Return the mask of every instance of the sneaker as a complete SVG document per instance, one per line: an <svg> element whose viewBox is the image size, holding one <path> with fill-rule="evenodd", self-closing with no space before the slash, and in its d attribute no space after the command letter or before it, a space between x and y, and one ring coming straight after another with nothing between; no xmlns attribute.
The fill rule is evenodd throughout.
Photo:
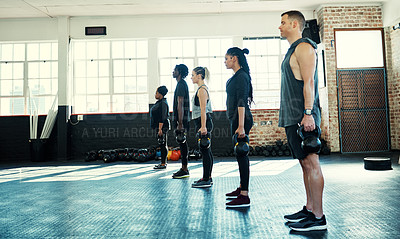
<svg viewBox="0 0 400 239"><path fill-rule="evenodd" d="M199 179L199 180L194 182L192 185L192 187L197 188L207 188L212 186L212 182L209 178L209 180L205 180L202 178L203 179Z"/></svg>
<svg viewBox="0 0 400 239"><path fill-rule="evenodd" d="M153 169L166 169L167 165L165 164L166 165L159 164L155 166L154 165Z"/></svg>
<svg viewBox="0 0 400 239"><path fill-rule="evenodd" d="M177 179L186 178L190 176L189 173L189 171L186 171L182 169L181 168L178 172L174 173L172 177L175 179Z"/></svg>
<svg viewBox="0 0 400 239"><path fill-rule="evenodd" d="M311 214L313 214L307 210L306 206L303 206L303 209L300 211L293 214L287 215L284 216L284 219L289 222L298 222L305 218Z"/></svg>
<svg viewBox="0 0 400 239"><path fill-rule="evenodd" d="M289 225L290 228L295 231L308 231L323 230L327 230L327 225L325 215L320 219L317 219L313 213L310 213L310 215L304 219L296 223L293 223Z"/></svg>
<svg viewBox="0 0 400 239"><path fill-rule="evenodd" d="M242 189L238 188L237 189L229 193L226 193L227 200L228 199L236 199L240 194L241 190Z"/></svg>
<svg viewBox="0 0 400 239"><path fill-rule="evenodd" d="M238 197L230 202L226 203L226 207L228 208L232 208L249 207L250 205L250 200L248 196L245 196L240 194L241 195L237 196Z"/></svg>

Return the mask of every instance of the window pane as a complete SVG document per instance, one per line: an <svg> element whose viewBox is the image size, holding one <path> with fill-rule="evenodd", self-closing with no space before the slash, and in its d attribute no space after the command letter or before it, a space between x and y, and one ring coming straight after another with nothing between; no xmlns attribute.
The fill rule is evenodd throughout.
<svg viewBox="0 0 400 239"><path fill-rule="evenodd" d="M137 56L135 57L142 58L147 58L148 56L148 42L146 41L137 41Z"/></svg>
<svg viewBox="0 0 400 239"><path fill-rule="evenodd" d="M14 44L14 51L13 60L16 61L24 61L25 59L25 44Z"/></svg>
<svg viewBox="0 0 400 239"><path fill-rule="evenodd" d="M123 81L125 80L124 77L114 77L114 93L123 93L125 92L124 89L125 82Z"/></svg>
<svg viewBox="0 0 400 239"><path fill-rule="evenodd" d="M103 94L105 93L109 93L109 78L107 77L101 77L103 78L99 78L99 93Z"/></svg>
<svg viewBox="0 0 400 239"><path fill-rule="evenodd" d="M12 98L2 98L0 102L1 102L1 106L0 106L1 111L1 115L12 115L12 111L11 106L12 108L11 99Z"/></svg>
<svg viewBox="0 0 400 239"><path fill-rule="evenodd" d="M99 51L99 59L109 59L110 57L110 43L108 42L100 42L98 43Z"/></svg>
<svg viewBox="0 0 400 239"><path fill-rule="evenodd" d="M170 41L168 40L159 40L158 45L158 53L159 57L169 57L170 55Z"/></svg>
<svg viewBox="0 0 400 239"><path fill-rule="evenodd" d="M125 80L124 92L127 93L136 93L136 77L126 77Z"/></svg>
<svg viewBox="0 0 400 239"><path fill-rule="evenodd" d="M124 56L124 45L122 41L115 41L113 42L112 43L112 58L123 58Z"/></svg>
<svg viewBox="0 0 400 239"><path fill-rule="evenodd" d="M75 78L75 93L80 95L81 94L86 94L86 78Z"/></svg>
<svg viewBox="0 0 400 239"><path fill-rule="evenodd" d="M96 78L88 78L87 81L87 87L88 85L87 92L89 94L96 94L100 93L98 91L98 79Z"/></svg>
<svg viewBox="0 0 400 239"><path fill-rule="evenodd" d="M79 61L75 61L74 64L74 77L85 77L86 75L86 62Z"/></svg>
<svg viewBox="0 0 400 239"><path fill-rule="evenodd" d="M96 61L88 61L87 64L87 74L86 72L87 77L98 77L98 62Z"/></svg>
<svg viewBox="0 0 400 239"><path fill-rule="evenodd" d="M13 95L16 96L23 96L23 80L14 80L13 83Z"/></svg>
<svg viewBox="0 0 400 239"><path fill-rule="evenodd" d="M51 43L42 43L40 44L39 45L39 59L42 60L50 60L51 58Z"/></svg>
<svg viewBox="0 0 400 239"><path fill-rule="evenodd" d="M27 47L27 59L28 61L33 60L38 60L39 58L39 44L37 43L31 43L33 44L28 44Z"/></svg>
<svg viewBox="0 0 400 239"><path fill-rule="evenodd" d="M123 112L124 110L124 96L122 95L114 95L113 98L113 107L112 111L115 112Z"/></svg>
<svg viewBox="0 0 400 239"><path fill-rule="evenodd" d="M39 65L39 72L40 78L50 78L51 76L51 64L47 62L40 62Z"/></svg>
<svg viewBox="0 0 400 239"><path fill-rule="evenodd" d="M99 98L99 112L109 113L110 111L110 100L109 96L100 95Z"/></svg>
<svg viewBox="0 0 400 239"><path fill-rule="evenodd" d="M2 64L1 65L1 79L12 79L13 77L13 70L12 68L13 64L9 63L4 63Z"/></svg>
<svg viewBox="0 0 400 239"><path fill-rule="evenodd" d="M135 58L136 56L136 42L134 41L128 41L126 42L125 43L125 50L124 48L125 53L125 57L128 58Z"/></svg>
<svg viewBox="0 0 400 239"><path fill-rule="evenodd" d="M1 54L1 60L4 61L12 61L13 59L13 44L4 44L2 45Z"/></svg>
<svg viewBox="0 0 400 239"><path fill-rule="evenodd" d="M98 62L99 66L99 77L104 77L109 76L109 62L107 61L100 61Z"/></svg>
<svg viewBox="0 0 400 239"><path fill-rule="evenodd" d="M140 76L146 76L147 74L147 60L137 60L137 75Z"/></svg>
<svg viewBox="0 0 400 239"><path fill-rule="evenodd" d="M74 55L73 58L76 59L86 59L86 43L84 42L75 42L73 45L73 51Z"/></svg>
<svg viewBox="0 0 400 239"><path fill-rule="evenodd" d="M194 40L183 40L183 56L186 57L194 56L195 54Z"/></svg>
<svg viewBox="0 0 400 239"><path fill-rule="evenodd" d="M75 113L78 112L87 112L86 107L87 103L86 100L86 96L75 95L75 102L74 107L75 107L74 111Z"/></svg>
<svg viewBox="0 0 400 239"><path fill-rule="evenodd" d="M121 60L114 60L113 65L113 75L116 76L124 76L125 74L125 69L124 71L125 65L125 61Z"/></svg>
<svg viewBox="0 0 400 239"><path fill-rule="evenodd" d="M125 73L122 75L128 76L132 76L136 75L136 61L134 60L126 60L125 62L124 60L125 66Z"/></svg>
<svg viewBox="0 0 400 239"><path fill-rule="evenodd" d="M86 55L87 53L87 59L98 59L98 43L96 42L87 42L87 50Z"/></svg>
<svg viewBox="0 0 400 239"><path fill-rule="evenodd" d="M89 96L91 95L87 96L87 106L86 108L87 112L98 112L98 96Z"/></svg>
<svg viewBox="0 0 400 239"><path fill-rule="evenodd" d="M1 85L0 83L1 89L1 95L4 96L10 96L12 95L12 91L13 87L12 80L2 80L0 81Z"/></svg>
<svg viewBox="0 0 400 239"><path fill-rule="evenodd" d="M171 40L171 54L172 54L176 57L182 57L183 53L182 55L182 40Z"/></svg>
<svg viewBox="0 0 400 239"><path fill-rule="evenodd" d="M360 30L358 31L335 31L335 35L337 58L337 68L349 68L372 67L384 67L383 53L382 34L380 30Z"/></svg>

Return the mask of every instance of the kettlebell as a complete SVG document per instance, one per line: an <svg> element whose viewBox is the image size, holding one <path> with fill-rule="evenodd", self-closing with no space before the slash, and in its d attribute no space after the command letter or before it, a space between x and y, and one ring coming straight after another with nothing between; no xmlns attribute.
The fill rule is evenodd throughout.
<svg viewBox="0 0 400 239"><path fill-rule="evenodd" d="M166 142L165 138L165 134L161 135L161 136L157 134L157 140L159 145L164 145Z"/></svg>
<svg viewBox="0 0 400 239"><path fill-rule="evenodd" d="M179 156L179 152L178 154L177 150L173 150L171 155L170 160L174 161L178 161L180 157Z"/></svg>
<svg viewBox="0 0 400 239"><path fill-rule="evenodd" d="M234 151L237 156L247 156L249 152L250 147L249 146L249 139L248 135L244 135L246 136L242 138L238 138L238 134L235 134L234 136L233 134Z"/></svg>
<svg viewBox="0 0 400 239"><path fill-rule="evenodd" d="M184 130L177 130L179 129L175 130L176 140L177 143L180 144L184 144L186 141L186 134Z"/></svg>
<svg viewBox="0 0 400 239"><path fill-rule="evenodd" d="M321 149L321 142L319 138L321 134L321 130L317 125L314 130L309 132L304 131L304 126L302 125L298 128L297 132L298 136L302 139L301 148L307 153L319 153Z"/></svg>
<svg viewBox="0 0 400 239"><path fill-rule="evenodd" d="M208 132L206 135L202 135L201 132L198 132L197 135L198 141L198 145L200 149L208 149L210 146L211 144L210 135Z"/></svg>

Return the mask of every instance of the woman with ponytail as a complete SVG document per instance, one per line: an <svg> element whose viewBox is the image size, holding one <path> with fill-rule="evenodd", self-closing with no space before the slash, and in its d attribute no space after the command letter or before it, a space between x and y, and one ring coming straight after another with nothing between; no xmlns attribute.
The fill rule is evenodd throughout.
<svg viewBox="0 0 400 239"><path fill-rule="evenodd" d="M243 138L248 136L253 125L253 117L250 110L250 106L253 101L253 91L250 74L250 70L245 55L249 53L248 49L241 49L237 47L233 47L228 50L225 56L225 64L227 69L233 69L234 75L226 82L226 89L227 97L226 101L227 107L227 116L230 122L231 130L232 135L237 135L237 138ZM234 199L230 202L226 203L226 207L250 207L250 199L248 195L249 175L249 159L247 155L240 155L236 154L236 158L239 166L240 180L240 186L234 191L226 194L227 199Z"/></svg>
<svg viewBox="0 0 400 239"><path fill-rule="evenodd" d="M205 141L209 140L209 144L204 144L199 147L202 154L203 162L203 177L192 184L192 187L203 188L207 188L212 186L213 182L212 183L211 173L213 165L213 155L211 151L210 141L211 137L211 132L213 128L213 124L211 115L212 111L208 88L204 82L209 79L209 72L207 68L199 66L193 69L191 78L194 84L197 84L198 88L192 100L192 118L194 121L197 133L200 134L199 137L205 137Z"/></svg>

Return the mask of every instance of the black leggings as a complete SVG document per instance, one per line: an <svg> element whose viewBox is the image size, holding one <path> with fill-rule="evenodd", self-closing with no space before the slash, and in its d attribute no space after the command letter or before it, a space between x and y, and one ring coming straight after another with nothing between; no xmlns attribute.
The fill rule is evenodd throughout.
<svg viewBox="0 0 400 239"><path fill-rule="evenodd" d="M202 152L203 164L203 179L208 181L211 177L211 176L213 165L214 158L211 149L211 145L210 147L206 149L201 149L200 147L201 154ZM210 140L211 138L211 133L213 129L213 124L212 119L208 114L207 116L206 125L207 131L210 135ZM201 117L198 118L194 120L195 124L195 129L196 137L198 131L201 127Z"/></svg>
<svg viewBox="0 0 400 239"><path fill-rule="evenodd" d="M166 164L167 162L168 147L167 146L168 133L168 129L163 128L162 130L163 132L163 136L165 140L165 143L163 144L159 144L161 155L161 164ZM157 139L158 139L158 129L155 130Z"/></svg>
<svg viewBox="0 0 400 239"><path fill-rule="evenodd" d="M239 166L240 180L241 190L248 191L249 179L250 172L249 167L249 159L247 155L245 156L236 156L237 161ZM244 126L245 134L249 135L251 129L253 125L253 120L252 115L245 117L245 121ZM236 119L230 121L231 127L231 132L232 136L234 135L236 130L238 127L238 120Z"/></svg>
<svg viewBox="0 0 400 239"><path fill-rule="evenodd" d="M182 164L183 166L187 166L188 164L188 144L186 139L185 143L179 143L180 152L181 154ZM188 134L190 127L189 123L190 122L187 121L183 122L183 128L185 129L186 133L187 134ZM178 123L176 120L174 123L175 130L177 127Z"/></svg>

